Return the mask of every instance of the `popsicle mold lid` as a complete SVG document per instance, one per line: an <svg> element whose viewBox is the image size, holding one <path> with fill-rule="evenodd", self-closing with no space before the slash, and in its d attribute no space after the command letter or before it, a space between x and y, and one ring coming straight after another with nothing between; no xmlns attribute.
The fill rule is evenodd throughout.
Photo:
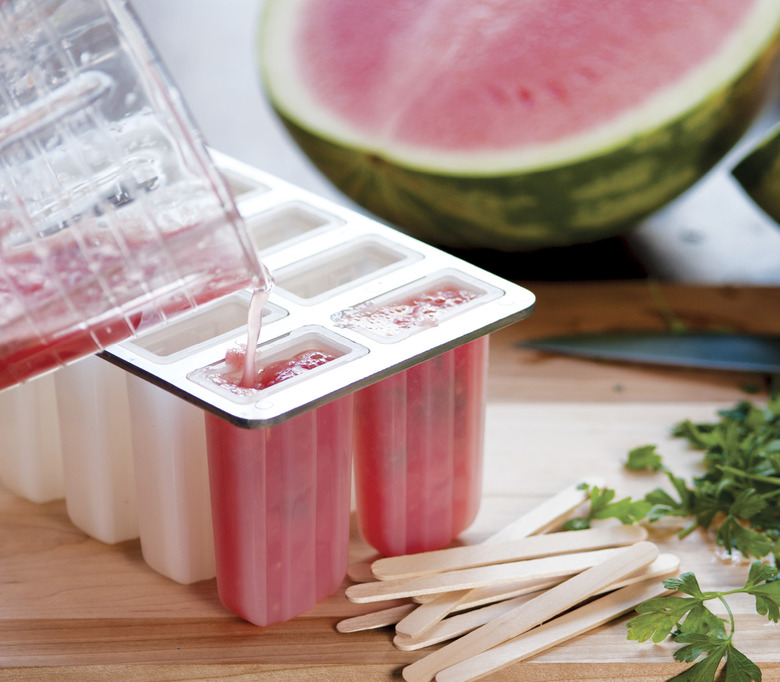
<svg viewBox="0 0 780 682"><path fill-rule="evenodd" d="M235 193L237 204L261 259L276 279L265 309L257 356L260 365L305 349L329 351L334 359L262 390L233 391L212 381L213 375L232 371L225 364L226 355L245 342L250 291L246 289L196 310L149 334L107 348L103 357L242 428L266 428L335 399L529 316L536 300L530 291L352 210L333 203L213 150L213 158Z"/></svg>

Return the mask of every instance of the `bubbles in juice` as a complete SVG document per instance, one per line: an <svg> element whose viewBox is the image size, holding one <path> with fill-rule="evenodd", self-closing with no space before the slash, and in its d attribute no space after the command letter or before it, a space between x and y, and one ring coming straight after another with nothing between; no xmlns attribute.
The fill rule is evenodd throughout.
<svg viewBox="0 0 780 682"><path fill-rule="evenodd" d="M445 283L417 294L411 295L398 301L387 303L366 302L340 312L333 316L333 320L339 327L363 329L377 335L388 337L398 334L400 330L407 330L434 326L448 312L477 298L480 294L467 288Z"/></svg>
<svg viewBox="0 0 780 682"><path fill-rule="evenodd" d="M254 367L248 377L246 371L246 355L252 355L257 361L256 353L247 353L244 346L236 346L226 352L225 363L226 371L221 372L215 371L210 374L211 381L221 387L230 389L239 396L248 392L262 390L297 376L335 359L336 356L327 351L315 349L300 351L288 357L261 366L255 372Z"/></svg>

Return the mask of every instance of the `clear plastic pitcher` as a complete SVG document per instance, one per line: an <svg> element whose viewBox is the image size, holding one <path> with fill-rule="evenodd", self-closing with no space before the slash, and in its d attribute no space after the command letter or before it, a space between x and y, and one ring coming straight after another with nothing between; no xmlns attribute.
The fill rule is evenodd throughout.
<svg viewBox="0 0 780 682"><path fill-rule="evenodd" d="M227 293L245 287L267 288L269 280L251 245L233 201L182 102L126 0L8 0L0 4L0 390L91 353Z"/></svg>

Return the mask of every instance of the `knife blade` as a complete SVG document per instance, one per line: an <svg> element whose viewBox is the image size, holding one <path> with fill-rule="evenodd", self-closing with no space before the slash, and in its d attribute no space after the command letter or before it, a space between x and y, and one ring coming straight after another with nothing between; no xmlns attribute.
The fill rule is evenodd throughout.
<svg viewBox="0 0 780 682"><path fill-rule="evenodd" d="M768 334L744 334L709 332L615 332L575 334L545 337L517 342L516 346L548 352L602 360L724 370L769 373L780 372L780 336Z"/></svg>

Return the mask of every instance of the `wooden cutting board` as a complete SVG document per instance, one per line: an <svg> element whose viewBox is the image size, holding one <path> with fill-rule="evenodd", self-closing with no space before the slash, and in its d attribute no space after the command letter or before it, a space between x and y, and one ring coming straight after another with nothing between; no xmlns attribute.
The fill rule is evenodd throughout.
<svg viewBox="0 0 780 682"><path fill-rule="evenodd" d="M261 629L237 619L219 604L214 579L184 587L153 572L143 563L138 540L109 546L88 538L69 523L63 501L37 505L16 498L0 487L0 679L47 680L317 680L400 680L400 669L426 653L395 650L390 629L339 635L334 626L341 619L376 607L348 603L342 589L307 614L288 622ZM514 347L518 339L577 330L664 328L663 308L646 282L526 284L538 297L534 316L492 336L483 505L479 517L460 540L478 542L580 476L599 474L622 495L640 496L663 481L660 476L627 474L621 465L630 448L654 442L678 475L695 473L699 456L668 435L671 426L682 419L713 420L716 410L746 397L759 401L766 399L767 376L644 367L556 357ZM673 661L671 647L626 641L624 618L493 675L490 680L665 680L686 667ZM680 320L697 327L725 326L740 331L780 332L780 293L773 288L663 286L662 294ZM680 557L683 570L695 570L705 590L741 585L748 567L720 557L707 537L699 533L679 542L672 528L658 528L650 538ZM755 615L751 601L735 600L738 647L759 664L766 680L780 680L780 628ZM350 559L358 562L374 555L353 531Z"/></svg>

